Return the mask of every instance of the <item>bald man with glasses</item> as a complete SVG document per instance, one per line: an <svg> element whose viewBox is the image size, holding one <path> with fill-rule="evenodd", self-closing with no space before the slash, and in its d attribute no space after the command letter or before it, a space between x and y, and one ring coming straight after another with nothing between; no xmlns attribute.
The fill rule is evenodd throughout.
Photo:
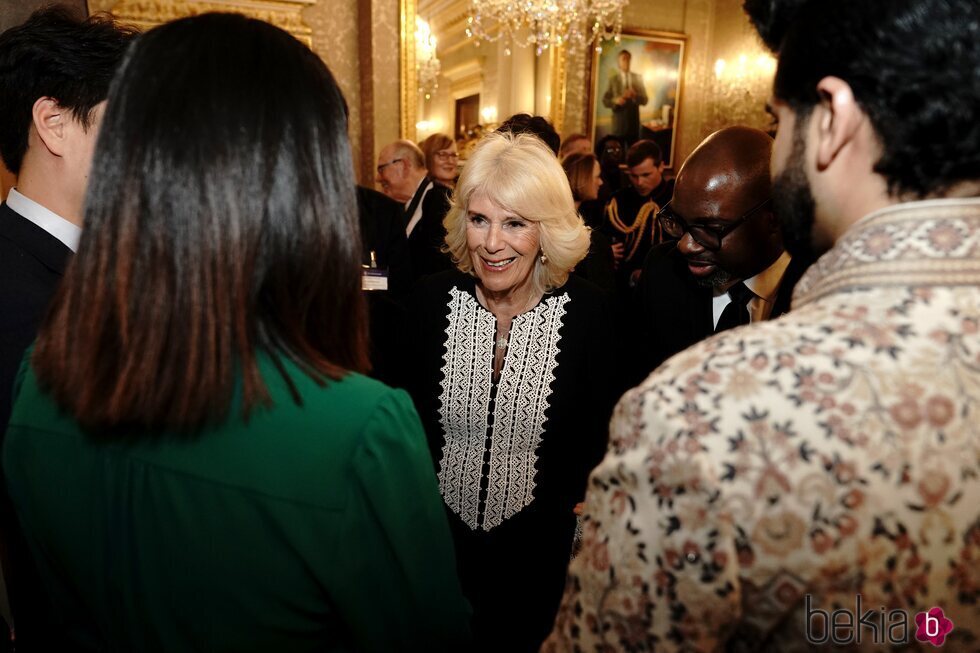
<svg viewBox="0 0 980 653"><path fill-rule="evenodd" d="M779 223L770 206L771 187L769 165L773 141L765 132L745 127L730 127L710 135L689 157L678 174L672 198L656 216L662 231L677 240L653 248L645 261L635 297L639 328L642 334L641 374L645 376L663 361L716 332L781 315L788 310L793 286L806 268L806 261L792 259L784 249Z"/></svg>

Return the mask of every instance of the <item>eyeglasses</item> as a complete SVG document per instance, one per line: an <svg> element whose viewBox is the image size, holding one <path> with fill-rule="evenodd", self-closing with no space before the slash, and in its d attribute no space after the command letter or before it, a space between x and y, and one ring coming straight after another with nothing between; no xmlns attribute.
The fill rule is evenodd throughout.
<svg viewBox="0 0 980 653"><path fill-rule="evenodd" d="M454 152L438 151L434 153L436 158L442 161L457 160L459 157L458 153Z"/></svg>
<svg viewBox="0 0 980 653"><path fill-rule="evenodd" d="M387 167L393 164L403 161L403 158L396 158L386 163L382 164L377 167L377 172L380 176L383 170Z"/></svg>
<svg viewBox="0 0 980 653"><path fill-rule="evenodd" d="M720 249L722 240L752 216L768 205L771 200L767 199L755 206L738 218L724 226L712 226L697 224L690 224L671 209L669 201L658 213L657 218L664 231L672 237L681 238L685 233L689 233L694 241L706 249L716 251Z"/></svg>

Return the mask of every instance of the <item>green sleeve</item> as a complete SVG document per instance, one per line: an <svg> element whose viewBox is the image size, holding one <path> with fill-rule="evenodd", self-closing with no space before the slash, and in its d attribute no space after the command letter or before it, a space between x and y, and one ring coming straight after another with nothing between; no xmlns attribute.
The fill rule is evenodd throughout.
<svg viewBox="0 0 980 653"><path fill-rule="evenodd" d="M459 585L451 536L421 423L406 393L393 390L382 399L367 426L354 460L351 500L346 511L338 565L343 565L339 606L359 648L364 651L459 651L468 648L470 610Z"/></svg>

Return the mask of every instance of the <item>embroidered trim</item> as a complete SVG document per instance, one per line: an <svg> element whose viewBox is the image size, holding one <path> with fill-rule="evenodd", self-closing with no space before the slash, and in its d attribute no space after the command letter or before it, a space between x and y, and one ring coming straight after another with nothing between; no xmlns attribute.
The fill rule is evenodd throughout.
<svg viewBox="0 0 980 653"><path fill-rule="evenodd" d="M879 211L859 221L823 256L807 271L795 287L792 305L794 309L830 294L860 287L895 285L907 286L948 285L975 285L980 282L980 200L933 200L907 203Z"/></svg>
<svg viewBox="0 0 980 653"><path fill-rule="evenodd" d="M567 294L546 298L533 310L516 317L511 326L509 347L497 389L490 440L489 485L481 522L479 490L483 476L482 466L488 426L495 320L469 293L453 288L450 292L450 310L443 369L440 420L445 438L439 475L440 490L447 505L472 529L491 530L529 505L534 497L537 451L542 439L551 390L557 364L559 333L569 298Z"/></svg>

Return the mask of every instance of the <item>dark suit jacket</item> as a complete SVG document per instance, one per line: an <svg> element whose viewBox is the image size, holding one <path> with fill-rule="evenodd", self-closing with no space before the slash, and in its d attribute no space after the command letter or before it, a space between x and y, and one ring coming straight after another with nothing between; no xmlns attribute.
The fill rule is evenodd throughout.
<svg viewBox="0 0 980 653"><path fill-rule="evenodd" d="M612 134L626 138L630 144L640 137L640 129L639 106L648 104L648 98L642 76L634 72L629 72L630 85L637 94L634 98L628 100L622 105L615 104L616 100L623 95L626 89L621 73L618 69L609 79L609 83L603 98L603 104L612 110Z"/></svg>
<svg viewBox="0 0 980 653"><path fill-rule="evenodd" d="M5 430L11 411L13 384L25 351L34 339L41 320L64 272L71 250L57 239L4 204L0 204L0 436ZM46 639L51 631L43 621L47 614L37 577L7 495L5 482L0 474L0 544L9 596L16 623L18 651L55 650L55 644Z"/></svg>
<svg viewBox="0 0 980 653"><path fill-rule="evenodd" d="M24 352L34 339L40 322L63 273L71 253L70 249L53 236L12 210L5 203L0 205L0 424L5 429L10 413L13 382L18 371Z"/></svg>
<svg viewBox="0 0 980 653"><path fill-rule="evenodd" d="M688 269L684 258L677 250L677 242L668 242L653 248L647 257L634 298L635 319L641 338L641 367L635 371L640 380L667 359L713 334L714 330L711 289L700 287ZM789 311L793 288L810 263L801 257L793 257L780 283L769 320Z"/></svg>
<svg viewBox="0 0 980 653"><path fill-rule="evenodd" d="M454 267L451 258L439 250L445 243L446 230L443 225L443 221L450 207L451 189L436 183L422 201L422 216L408 237L409 251L414 275L416 279L426 275L435 274ZM405 219L405 226L411 217L407 215ZM424 185L417 192L422 192Z"/></svg>
<svg viewBox="0 0 980 653"><path fill-rule="evenodd" d="M380 192L363 186L357 186L357 191L362 247L362 264L370 265L370 252L374 251L377 266L389 271L389 290L395 293L402 293L409 289L412 277L410 260L404 222L404 206Z"/></svg>

